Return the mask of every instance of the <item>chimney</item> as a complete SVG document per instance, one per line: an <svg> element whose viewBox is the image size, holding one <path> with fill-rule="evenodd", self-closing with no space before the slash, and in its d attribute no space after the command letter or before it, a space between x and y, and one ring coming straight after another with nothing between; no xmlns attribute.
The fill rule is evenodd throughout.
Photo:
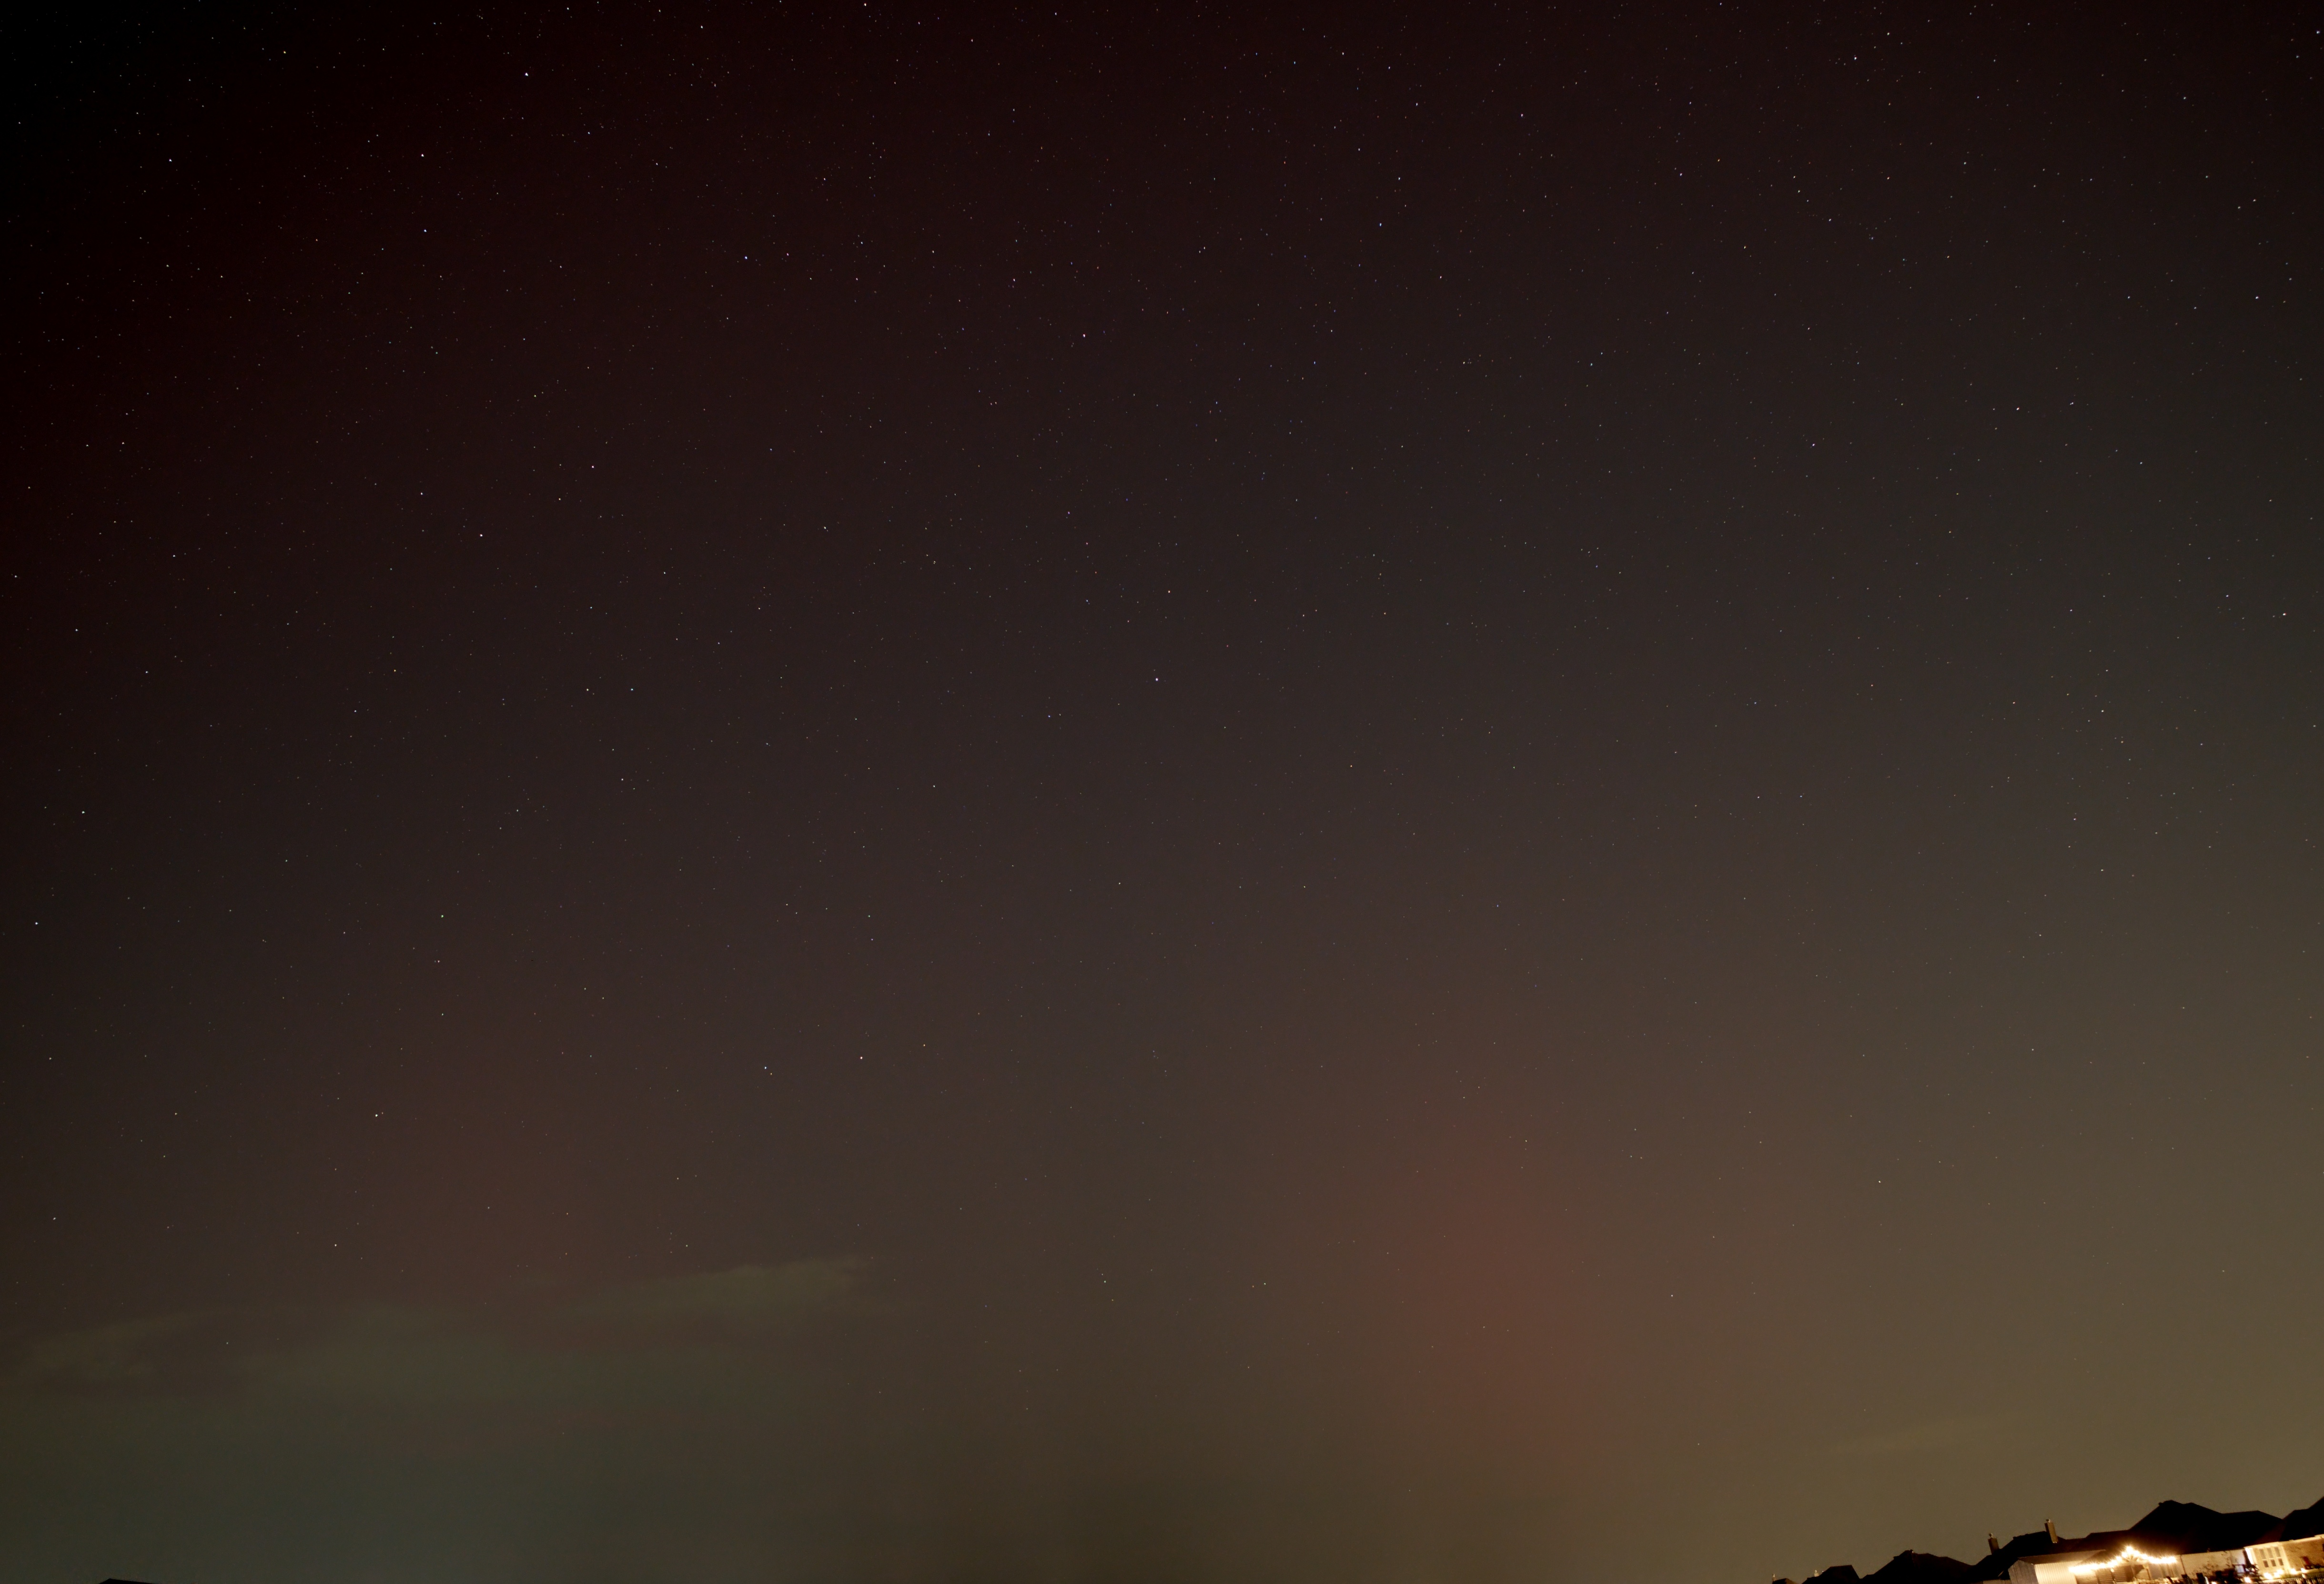
<svg viewBox="0 0 2324 1584"><path fill-rule="evenodd" d="M2053 1544L2058 1542L2059 1538L2052 1521L2045 1519L2045 1530L2049 1542Z"/></svg>
<svg viewBox="0 0 2324 1584"><path fill-rule="evenodd" d="M1989 1553L1997 1553L2001 1550L1997 1538L1989 1532L1987 1538Z"/></svg>

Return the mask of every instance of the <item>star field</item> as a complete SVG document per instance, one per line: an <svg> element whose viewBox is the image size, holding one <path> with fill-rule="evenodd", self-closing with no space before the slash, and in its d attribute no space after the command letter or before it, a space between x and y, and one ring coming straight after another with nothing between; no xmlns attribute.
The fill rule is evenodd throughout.
<svg viewBox="0 0 2324 1584"><path fill-rule="evenodd" d="M2320 1475L2293 1405L2312 1380L2319 954L2319 603L2315 30L2278 10L1741 7L950 11L880 5L521 8L355 17L301 5L109 14L23 35L9 135L6 1028L0 1111L0 1563L28 1577L938 1579L1749 1579L2057 1524L2079 1534L2172 1498L2280 1512L2314 1499Z"/></svg>

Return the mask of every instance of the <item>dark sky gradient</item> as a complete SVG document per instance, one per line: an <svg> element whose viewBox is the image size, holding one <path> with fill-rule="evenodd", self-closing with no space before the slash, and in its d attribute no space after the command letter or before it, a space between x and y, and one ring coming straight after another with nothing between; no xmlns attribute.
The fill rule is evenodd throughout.
<svg viewBox="0 0 2324 1584"><path fill-rule="evenodd" d="M948 10L873 5L97 14L15 41L6 213L5 898L0 915L0 1579L603 1581L1744 1581L2033 1528L2124 1524L2163 1496L2279 1511L2316 1499L2324 1216L2324 569L2318 29L2304 7L1745 6Z"/></svg>

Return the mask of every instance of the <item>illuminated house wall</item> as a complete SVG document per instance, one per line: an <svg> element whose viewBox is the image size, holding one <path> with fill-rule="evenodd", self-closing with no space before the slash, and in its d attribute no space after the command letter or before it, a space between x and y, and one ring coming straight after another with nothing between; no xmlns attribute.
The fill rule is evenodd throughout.
<svg viewBox="0 0 2324 1584"><path fill-rule="evenodd" d="M2324 1568L2324 1534L2257 1543L2248 1548L2251 1560L2264 1578Z"/></svg>
<svg viewBox="0 0 2324 1584"><path fill-rule="evenodd" d="M2099 1550L2081 1550L2020 1559L2011 1565L2008 1576L2011 1584L2086 1584L2092 1575L2086 1566L2080 1574L2075 1571L2075 1565L2106 1561L2112 1552Z"/></svg>
<svg viewBox="0 0 2324 1584"><path fill-rule="evenodd" d="M2011 1584L2157 1584L2161 1581L2234 1573L2249 1562L2265 1579L2324 1568L2324 1534L2292 1540L2255 1542L2252 1546L2162 1557L2114 1547L2062 1552L2023 1558L2011 1564L2008 1576Z"/></svg>

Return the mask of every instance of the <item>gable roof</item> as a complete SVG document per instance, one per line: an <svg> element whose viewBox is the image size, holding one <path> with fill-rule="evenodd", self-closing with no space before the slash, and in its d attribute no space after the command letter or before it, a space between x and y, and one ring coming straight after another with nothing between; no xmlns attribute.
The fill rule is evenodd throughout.
<svg viewBox="0 0 2324 1584"><path fill-rule="evenodd" d="M2052 1540L2045 1529L2020 1534L1975 1565L1973 1579L1979 1580L1998 1580L2007 1578L2011 1565L2023 1557L2048 1555L2065 1548L2068 1542Z"/></svg>
<svg viewBox="0 0 2324 1584"><path fill-rule="evenodd" d="M2318 1502L2287 1515L2282 1521L2280 1538L2286 1540L2304 1539L2324 1533L2324 1498L2319 1498Z"/></svg>
<svg viewBox="0 0 2324 1584"><path fill-rule="evenodd" d="M1976 1571L1971 1565L1944 1555L1903 1551L1865 1580L1863 1584L1967 1584Z"/></svg>
<svg viewBox="0 0 2324 1584"><path fill-rule="evenodd" d="M2223 1514L2198 1504L2163 1501L2121 1535L2127 1542L2148 1552L2182 1555L2238 1549L2276 1536L2283 1521L2256 1509Z"/></svg>

